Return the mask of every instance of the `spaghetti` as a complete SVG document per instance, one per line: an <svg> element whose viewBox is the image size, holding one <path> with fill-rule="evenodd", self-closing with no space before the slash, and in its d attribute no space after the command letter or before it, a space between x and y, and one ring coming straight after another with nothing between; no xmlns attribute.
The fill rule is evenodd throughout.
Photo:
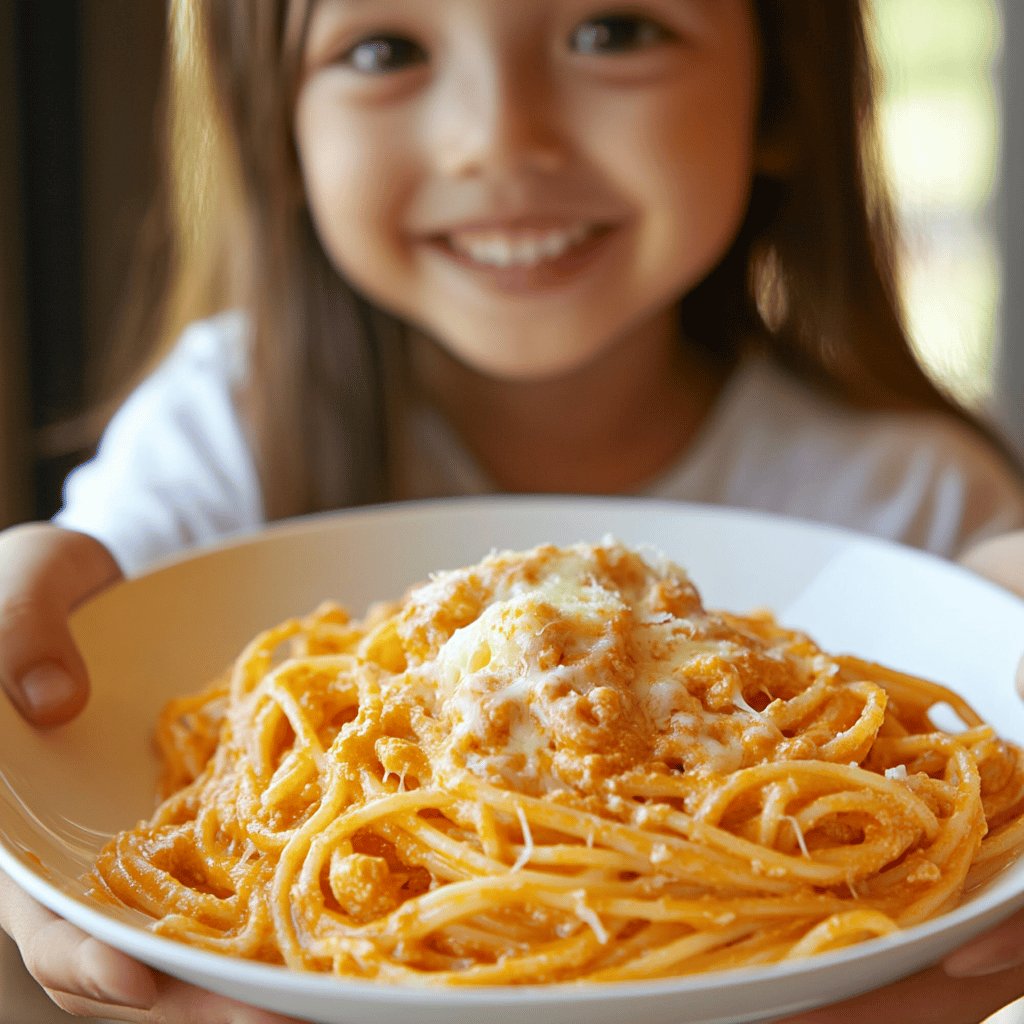
<svg viewBox="0 0 1024 1024"><path fill-rule="evenodd" d="M1024 761L1018 748L999 740L962 699L940 686L849 657L832 657L765 614L744 616L708 611L681 568L611 542L498 553L467 569L437 574L395 604L375 606L358 622L333 605L265 632L251 643L222 683L167 707L157 729L166 765L166 798L150 820L113 838L97 858L97 890L153 917L157 933L237 956L394 983L499 984L650 978L802 957L890 932L945 911L1016 852L1024 838ZM950 706L964 723L960 732L941 732L930 716L937 703Z"/></svg>

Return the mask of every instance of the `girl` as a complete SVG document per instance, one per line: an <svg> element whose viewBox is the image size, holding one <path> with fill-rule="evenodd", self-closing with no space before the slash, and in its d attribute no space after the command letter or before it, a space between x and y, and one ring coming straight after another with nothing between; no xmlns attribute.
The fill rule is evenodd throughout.
<svg viewBox="0 0 1024 1024"><path fill-rule="evenodd" d="M290 514L381 500L486 490L636 493L755 507L842 523L951 555L966 544L1024 524L1024 487L1013 469L975 426L936 391L915 363L895 312L890 217L870 146L871 80L857 0L644 0L623 5L580 0L333 0L248 3L210 0L200 9L211 84L228 160L218 180L228 188L206 213L226 220L213 253L217 280L240 282L228 312L193 325L112 420L95 460L72 475L57 523L18 528L0 541L5 614L0 630L0 678L20 711L43 726L67 720L85 701L84 671L65 626L69 608L159 555ZM68 1009L134 1020L269 1020L152 974L47 915L7 884L0 915L39 981ZM1024 990L1019 969L980 983L929 979L929 1002L901 1019L972 1021ZM961 953L961 974L978 948Z"/></svg>

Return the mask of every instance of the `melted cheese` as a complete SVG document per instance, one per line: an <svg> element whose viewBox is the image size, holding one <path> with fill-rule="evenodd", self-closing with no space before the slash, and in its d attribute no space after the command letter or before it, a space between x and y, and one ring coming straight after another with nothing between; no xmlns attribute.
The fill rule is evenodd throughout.
<svg viewBox="0 0 1024 1024"><path fill-rule="evenodd" d="M697 773L724 773L767 758L785 737L751 701L769 702L778 689L802 690L813 677L832 672L834 665L780 650L759 637L740 632L722 617L705 610L684 571L665 559L646 557L615 542L562 548L543 546L524 553L499 552L470 568L439 574L408 595L400 631L405 649L413 654L409 671L434 692L433 714L444 725L446 755L453 765L538 793L567 787L582 789L637 766L663 762L666 768Z"/></svg>

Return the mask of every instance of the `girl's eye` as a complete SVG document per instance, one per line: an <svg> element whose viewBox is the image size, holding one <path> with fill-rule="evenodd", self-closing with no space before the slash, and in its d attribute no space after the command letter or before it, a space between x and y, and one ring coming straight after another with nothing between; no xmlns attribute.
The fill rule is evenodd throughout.
<svg viewBox="0 0 1024 1024"><path fill-rule="evenodd" d="M385 36L381 35L363 39L348 50L341 60L359 72L369 74L384 74L397 72L426 61L427 57L426 52L415 41L399 36Z"/></svg>
<svg viewBox="0 0 1024 1024"><path fill-rule="evenodd" d="M570 46L578 52L586 54L607 54L624 53L642 49L673 39L673 33L655 21L640 15L611 13L589 19L576 27L570 35Z"/></svg>

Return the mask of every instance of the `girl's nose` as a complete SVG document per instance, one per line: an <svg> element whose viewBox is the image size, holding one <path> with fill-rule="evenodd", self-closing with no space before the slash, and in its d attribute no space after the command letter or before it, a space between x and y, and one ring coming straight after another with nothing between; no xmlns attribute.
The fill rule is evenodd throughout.
<svg viewBox="0 0 1024 1024"><path fill-rule="evenodd" d="M521 63L516 67L503 66L451 86L460 93L448 108L452 116L440 153L444 169L450 175L460 177L521 172L554 173L567 163L568 141L561 122L558 99L544 71Z"/></svg>

